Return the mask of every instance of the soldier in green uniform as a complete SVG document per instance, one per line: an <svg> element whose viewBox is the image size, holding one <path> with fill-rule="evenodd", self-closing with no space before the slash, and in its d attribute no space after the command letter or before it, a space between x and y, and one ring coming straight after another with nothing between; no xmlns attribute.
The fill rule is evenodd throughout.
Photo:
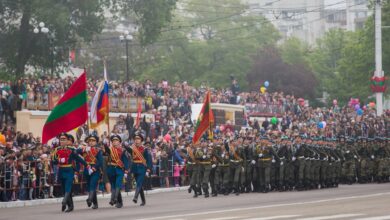
<svg viewBox="0 0 390 220"><path fill-rule="evenodd" d="M197 190L197 186L196 186L198 179L198 165L195 156L195 150L194 145L190 144L187 144L186 150L187 154L187 158L186 162L187 168L187 173L189 177L190 186L188 190L189 193L191 193L191 191L194 191L194 197L196 198L198 195Z"/></svg>
<svg viewBox="0 0 390 220"><path fill-rule="evenodd" d="M343 155L345 159L342 170L343 176L345 177L346 183L350 185L354 183L356 180L356 169L355 160L360 160L356 151L353 145L353 141L354 142L352 139L348 139L347 141L347 145L344 146Z"/></svg>
<svg viewBox="0 0 390 220"><path fill-rule="evenodd" d="M285 168L285 176L286 186L286 190L292 191L294 189L295 185L295 161L293 160L294 148L293 143L293 139L289 137L288 138L286 141L286 148L287 146L286 152L287 150L285 161L286 159Z"/></svg>
<svg viewBox="0 0 390 220"><path fill-rule="evenodd" d="M208 146L208 142L206 140L202 140L201 145L201 154L200 152L196 154L196 158L199 162L200 166L199 179L200 184L203 190L205 198L209 197L209 186L210 172L212 168L212 162L211 164L212 154L212 148Z"/></svg>
<svg viewBox="0 0 390 220"><path fill-rule="evenodd" d="M387 167L386 166L386 158L390 157L389 156L388 153L385 148L385 139L381 138L380 141L379 146L375 153L375 157L377 161L377 174L376 179L378 183L381 183L386 182Z"/></svg>
<svg viewBox="0 0 390 220"><path fill-rule="evenodd" d="M318 138L312 137L312 142L310 148L311 149L313 153L313 157L311 159L312 166L311 170L312 176L312 188L317 190L320 183L320 171L321 163L319 154L318 150L317 139Z"/></svg>
<svg viewBox="0 0 390 220"><path fill-rule="evenodd" d="M230 178L229 173L229 164L230 162L229 151L225 149L225 147L222 139L219 139L217 145L219 150L215 152L215 157L217 158L218 162L217 169L215 177L215 183L218 189L218 192L222 194L227 195L229 194L229 182Z"/></svg>
<svg viewBox="0 0 390 220"><path fill-rule="evenodd" d="M209 178L211 190L211 195L214 197L218 195L219 185L219 177L218 179L219 173L218 167L219 161L219 157L221 150L221 146L219 143L220 139L219 137L215 137L215 139L213 139L213 143L208 146L211 147L212 150L211 165L210 177Z"/></svg>
<svg viewBox="0 0 390 220"><path fill-rule="evenodd" d="M298 190L302 190L304 189L304 185L305 179L304 180L306 162L305 155L305 149L303 145L302 144L302 140L300 136L299 135L295 135L294 152L292 160L295 161L296 179L296 187Z"/></svg>
<svg viewBox="0 0 390 220"><path fill-rule="evenodd" d="M269 141L268 138L264 137L264 141L261 145L260 151L257 156L258 156L258 161L257 161L259 169L259 177L260 190L264 193L266 193L270 191L270 176L271 166L273 158L277 158L279 161L279 159L276 153L273 149L272 146L272 142Z"/></svg>
<svg viewBox="0 0 390 220"><path fill-rule="evenodd" d="M252 191L252 185L251 187L252 182L252 178L253 168L252 164L253 156L253 143L251 143L252 139L253 138L247 137L246 137L243 144L243 148L245 160L243 167L244 167L244 173L245 173L244 177L243 186L243 191L241 192L245 192L248 193Z"/></svg>
<svg viewBox="0 0 390 220"><path fill-rule="evenodd" d="M242 171L243 156L243 152L241 147L240 149L238 142L230 139L230 143L226 143L225 146L226 150L229 151L230 162L229 165L229 172L230 176L231 190L234 190L235 194L238 195L240 194L239 185L240 175Z"/></svg>
<svg viewBox="0 0 390 220"><path fill-rule="evenodd" d="M362 137L358 139L361 143L360 147L358 150L359 157L361 158L360 163L360 170L358 180L359 178L359 183L364 183L368 182L369 176L368 170L368 166L370 158L367 145L367 138Z"/></svg>
<svg viewBox="0 0 390 220"><path fill-rule="evenodd" d="M279 161L279 170L278 175L279 173L278 180L278 190L281 192L286 190L288 186L288 180L287 175L288 177L288 172L286 168L288 166L287 161L291 158L292 154L291 150L288 147L288 138L287 136L283 136L281 139L280 147L278 149L277 154L280 160Z"/></svg>

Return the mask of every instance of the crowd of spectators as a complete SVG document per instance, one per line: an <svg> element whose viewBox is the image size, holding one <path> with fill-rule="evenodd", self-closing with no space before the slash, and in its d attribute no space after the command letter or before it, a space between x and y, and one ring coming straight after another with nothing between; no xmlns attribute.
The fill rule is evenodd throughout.
<svg viewBox="0 0 390 220"><path fill-rule="evenodd" d="M131 143L131 137L136 129L142 129L145 133L146 138L145 143L151 149L153 162L153 175L146 180L147 188L179 186L186 184L185 158L183 149L188 145L194 132L194 123L191 119L191 103L202 103L207 88L204 84L197 88L193 87L184 82L178 82L171 84L166 79L156 84L148 80L142 83L133 80L129 82L110 81L110 99L115 100L119 97L141 97L144 102L144 112L154 115L154 120L148 122L144 117L136 128L136 119L129 114L124 114L119 117L110 134L119 134L126 145ZM0 82L0 123L1 127L0 144L0 201L23 200L59 196L57 188L57 168L50 163L50 152L56 145L56 140L50 145L42 145L39 137L34 137L31 133L25 134L15 130L15 111L39 105L32 105L28 103L48 103L49 93L62 94L70 87L75 78L67 77L63 79L46 77L39 79L25 78L14 83L8 82ZM267 113L265 120L259 121L246 118L247 126L241 130L234 131L227 126L221 125L215 126L215 135L232 136L259 133L263 135L276 131L288 136L296 131L309 136L320 136L332 138L342 135L350 137L372 137L376 136L389 137L389 113L377 118L374 109L367 108L361 115L353 106L338 106L336 102L330 108L314 108L310 106L302 99L279 92L270 93L250 92L241 92L237 82L233 79L231 88L211 89L213 103L223 103L247 105L250 113ZM78 129L76 133L76 145L81 144L89 131L88 127L84 126ZM93 97L100 80L88 80L89 97ZM100 191L109 191L109 185L103 174ZM83 193L82 175L79 173L76 192ZM108 133L100 133L102 145L108 142ZM132 189L132 181L129 176L126 182L126 190Z"/></svg>

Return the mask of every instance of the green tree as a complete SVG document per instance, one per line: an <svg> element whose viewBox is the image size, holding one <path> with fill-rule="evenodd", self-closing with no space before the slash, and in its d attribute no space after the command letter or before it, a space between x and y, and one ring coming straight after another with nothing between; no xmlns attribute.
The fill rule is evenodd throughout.
<svg viewBox="0 0 390 220"><path fill-rule="evenodd" d="M280 48L281 56L284 62L294 65L295 64L302 64L306 65L307 63L307 55L309 48L307 44L297 38L293 37L288 39L280 46Z"/></svg>
<svg viewBox="0 0 390 220"><path fill-rule="evenodd" d="M112 15L110 19L114 19L122 15L134 14L140 31L139 39L142 44L147 44L156 40L160 34L160 30L169 23L171 16L171 11L175 8L176 0L167 0L163 1L155 0L142 1L138 0L103 0L99 1L91 0L85 0L81 1L77 0L60 1L44 0L29 0L31 1L17 0L14 1L6 0L0 2L0 39L2 43L0 46L0 57L6 65L7 69L18 77L24 74L26 65L37 66L41 66L45 68L49 68L58 66L68 59L68 50L76 45L77 42L83 41L87 42L91 41L96 34L101 32L108 12ZM49 30L49 34L34 34L33 30L37 27L40 22L44 22ZM56 53L52 52L56 49Z"/></svg>
<svg viewBox="0 0 390 220"><path fill-rule="evenodd" d="M246 14L246 6L242 4L239 0L217 0L212 2L205 0L191 0L183 3L178 9L175 18L172 22L172 27L163 33L157 53L157 57L163 57L152 66L145 71L144 77L149 78L160 79L165 78L173 80L186 80L196 85L206 82L209 86L216 87L227 86L230 82L230 75L234 75L238 79L242 87L247 88L248 82L244 80L252 65L253 61L252 57L256 55L257 49L270 44L274 44L279 38L279 34L271 24L263 16L251 16Z"/></svg>

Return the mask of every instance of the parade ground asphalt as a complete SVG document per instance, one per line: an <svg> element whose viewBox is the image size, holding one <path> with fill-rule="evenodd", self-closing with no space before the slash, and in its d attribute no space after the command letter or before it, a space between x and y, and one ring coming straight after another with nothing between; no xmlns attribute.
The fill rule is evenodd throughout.
<svg viewBox="0 0 390 220"><path fill-rule="evenodd" d="M99 197L99 209L93 210L86 205L85 198L81 197L75 200L75 210L69 214L60 212L61 205L56 200L48 203L34 204L26 204L22 207L9 207L0 209L0 220L27 220L31 219L48 220L52 219L59 220L118 220L122 219L141 220L190 220L194 219L211 220L231 220L238 219L257 220L286 219L315 220L338 219L379 220L390 219L390 183L386 184L342 185L337 188L303 191L259 193L247 193L237 196L233 194L227 196L221 195L214 197L205 198L201 196L197 198L192 198L192 194L188 194L184 187L177 188L173 191L167 189L158 191L149 191L146 196L147 204L142 207L131 201L132 194L126 195L123 208L119 209L112 207L108 204L109 196Z"/></svg>

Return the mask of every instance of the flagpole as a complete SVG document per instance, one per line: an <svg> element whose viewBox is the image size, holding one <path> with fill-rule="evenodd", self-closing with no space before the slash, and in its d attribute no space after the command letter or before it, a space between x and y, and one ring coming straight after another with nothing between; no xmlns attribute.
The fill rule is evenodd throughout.
<svg viewBox="0 0 390 220"><path fill-rule="evenodd" d="M90 117L89 115L90 109L89 105L87 104L87 112L88 118L86 124L87 122L87 135L91 134L90 133ZM88 103L88 82L86 79L86 89L87 87L86 97L87 103ZM86 74L87 76L87 72L85 67L84 66L84 71Z"/></svg>
<svg viewBox="0 0 390 220"><path fill-rule="evenodd" d="M108 106L107 119L106 117L107 123L107 129L109 140L109 144L110 142L110 135L111 137L110 125L109 121L110 121L109 113L110 113L109 103L108 102ZM105 83L108 83L106 68L106 61L104 58L103 62L104 66L104 79Z"/></svg>

